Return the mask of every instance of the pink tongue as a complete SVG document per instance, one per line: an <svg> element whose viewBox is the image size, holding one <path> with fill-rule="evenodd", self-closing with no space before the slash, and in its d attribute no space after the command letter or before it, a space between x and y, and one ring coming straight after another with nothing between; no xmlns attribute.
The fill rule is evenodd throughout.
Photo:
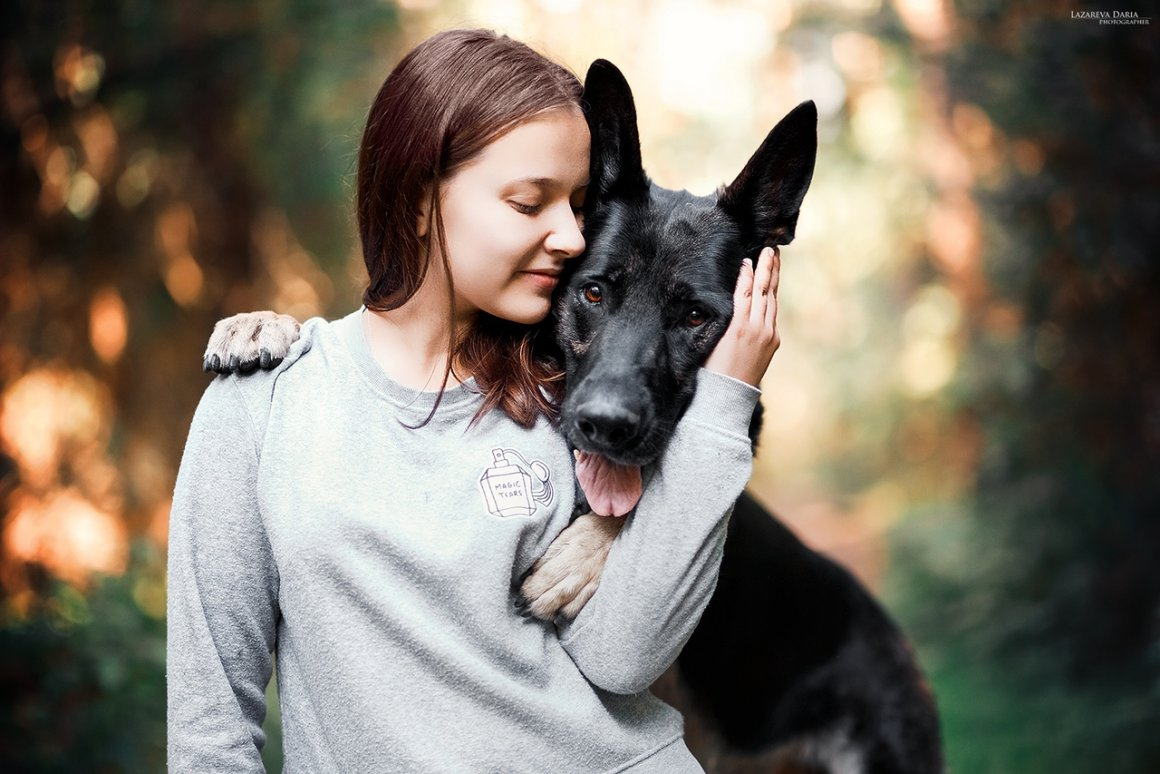
<svg viewBox="0 0 1160 774"><path fill-rule="evenodd" d="M615 463L600 455L579 451L576 455L576 476L594 514L609 516L623 516L632 510L640 499L642 491L642 483L640 467Z"/></svg>

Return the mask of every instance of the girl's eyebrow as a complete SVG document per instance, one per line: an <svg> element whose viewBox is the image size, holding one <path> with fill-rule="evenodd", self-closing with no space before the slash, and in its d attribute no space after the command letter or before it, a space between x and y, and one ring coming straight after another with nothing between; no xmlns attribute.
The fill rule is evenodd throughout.
<svg viewBox="0 0 1160 774"><path fill-rule="evenodd" d="M561 184L561 181L554 178L529 176L515 179L509 182L509 185L514 185L525 184L535 186L544 189L549 189ZM590 181L586 180L577 187L576 190L587 188Z"/></svg>

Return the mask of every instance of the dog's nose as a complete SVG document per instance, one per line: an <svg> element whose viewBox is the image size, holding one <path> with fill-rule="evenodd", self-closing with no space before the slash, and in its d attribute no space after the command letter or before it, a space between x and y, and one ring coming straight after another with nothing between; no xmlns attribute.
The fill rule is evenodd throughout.
<svg viewBox="0 0 1160 774"><path fill-rule="evenodd" d="M635 439L640 428L641 418L638 413L622 405L609 401L594 401L585 404L577 410L576 425L577 429L586 439L599 448L620 447Z"/></svg>

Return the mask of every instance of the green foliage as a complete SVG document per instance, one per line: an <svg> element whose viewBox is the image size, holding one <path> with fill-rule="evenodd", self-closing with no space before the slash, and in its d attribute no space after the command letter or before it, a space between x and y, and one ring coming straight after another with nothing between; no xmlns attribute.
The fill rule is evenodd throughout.
<svg viewBox="0 0 1160 774"><path fill-rule="evenodd" d="M1160 684L1156 681L1158 652L1155 648L1123 663L1105 662L1097 675L1077 675L1070 659L1074 641L1035 630L1042 613L1037 602L1022 599L1007 577L1006 568L1027 560L1019 546L1004 545L1004 537L979 528L966 507L948 505L913 514L907 528L896 531L893 549L901 559L885 592L919 648L925 670L938 699L949 768L958 774L1037 771L1082 772L1132 772L1153 770L1160 757L1160 740L1150 731L1156 726ZM1061 581L1053 593L1075 592Z"/></svg>
<svg viewBox="0 0 1160 774"><path fill-rule="evenodd" d="M995 297L1020 308L1022 328L1010 343L997 342L978 320L959 380L960 410L980 422L984 440L972 501L948 505L922 529L898 534L898 551L904 560L893 579L893 595L927 655L945 721L949 758L954 771L1154 771L1160 768L1160 742L1153 732L1160 720L1160 578L1153 564L1160 549L1160 400L1160 319L1155 300L1160 292L1160 267L1155 260L1160 224L1156 171L1160 165L1156 104L1160 104L1160 56L1149 27L1111 27L1072 19L1050 3L961 9L961 41L944 58L951 99L980 106L1009 141L1029 143L1042 154L1042 168L978 184L987 238L984 269Z"/></svg>
<svg viewBox="0 0 1160 774"><path fill-rule="evenodd" d="M134 597L141 575L133 572L118 578L106 578L84 593L66 584L56 582L33 615L24 621L8 621L0 630L0 692L5 696L0 715L0 756L7 771L72 772L83 762L84 770L95 772L156 772L165 767L165 621L143 611Z"/></svg>

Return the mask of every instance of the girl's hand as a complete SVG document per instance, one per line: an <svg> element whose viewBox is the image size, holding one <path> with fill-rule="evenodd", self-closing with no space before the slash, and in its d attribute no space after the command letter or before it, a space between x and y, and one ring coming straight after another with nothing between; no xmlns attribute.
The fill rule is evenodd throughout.
<svg viewBox="0 0 1160 774"><path fill-rule="evenodd" d="M757 387L780 343L776 325L777 298L780 270L780 255L777 247L766 247L760 253L756 270L749 258L744 260L734 293L734 313L729 327L710 355L704 367L712 371L735 378Z"/></svg>

